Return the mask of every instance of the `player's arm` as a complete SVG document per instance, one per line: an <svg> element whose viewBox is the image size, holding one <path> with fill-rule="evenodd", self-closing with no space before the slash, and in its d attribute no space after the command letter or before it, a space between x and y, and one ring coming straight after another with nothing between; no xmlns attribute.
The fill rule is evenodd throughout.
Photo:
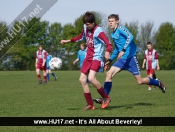
<svg viewBox="0 0 175 132"><path fill-rule="evenodd" d="M110 42L104 32L101 32L98 36L98 38L102 40L106 45L105 59L106 57L107 61L110 57L110 54L112 50L112 46Z"/></svg>
<svg viewBox="0 0 175 132"><path fill-rule="evenodd" d="M43 62L42 66L45 66L46 62L47 55L45 51L44 55Z"/></svg>
<svg viewBox="0 0 175 132"><path fill-rule="evenodd" d="M155 54L156 64L157 70L160 70L159 62L158 57L158 52L156 50Z"/></svg>
<svg viewBox="0 0 175 132"><path fill-rule="evenodd" d="M143 69L145 67L146 59L146 55L144 53L144 58L142 66Z"/></svg>
<svg viewBox="0 0 175 132"><path fill-rule="evenodd" d="M75 65L77 61L78 63L79 59L77 58L78 59L74 60L73 64Z"/></svg>
<svg viewBox="0 0 175 132"><path fill-rule="evenodd" d="M111 56L110 55L110 59L106 62L110 63L117 57L118 53L119 53L117 49L115 48Z"/></svg>
<svg viewBox="0 0 175 132"><path fill-rule="evenodd" d="M146 59L143 60L142 68L144 68L145 67Z"/></svg>
<svg viewBox="0 0 175 132"><path fill-rule="evenodd" d="M107 70L109 68L109 64L117 57L118 53L119 53L117 49L115 48L111 56L110 55L110 60L109 58L105 64L105 68L103 69Z"/></svg>
<svg viewBox="0 0 175 132"><path fill-rule="evenodd" d="M38 59L37 54L36 52L36 56L35 67L37 67Z"/></svg>
<svg viewBox="0 0 175 132"><path fill-rule="evenodd" d="M75 37L71 39L67 40L61 40L61 42L59 43L63 44L71 42L78 42L86 39L85 38L84 30L83 29L82 33Z"/></svg>
<svg viewBox="0 0 175 132"><path fill-rule="evenodd" d="M121 52L119 53L118 58L118 60L121 56L122 58L122 56L127 49L129 45L132 41L134 37L133 36L129 31L130 30L125 29L121 27L119 27L119 33L124 36L126 37L126 41Z"/></svg>

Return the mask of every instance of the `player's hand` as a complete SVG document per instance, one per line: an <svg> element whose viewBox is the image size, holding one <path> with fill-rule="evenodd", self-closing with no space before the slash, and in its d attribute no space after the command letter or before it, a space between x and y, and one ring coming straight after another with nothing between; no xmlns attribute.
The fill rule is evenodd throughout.
<svg viewBox="0 0 175 132"><path fill-rule="evenodd" d="M106 60L110 59L110 54L107 50L105 53L105 58Z"/></svg>
<svg viewBox="0 0 175 132"><path fill-rule="evenodd" d="M105 71L109 69L109 66L111 62L110 58L105 64L104 69Z"/></svg>
<svg viewBox="0 0 175 132"><path fill-rule="evenodd" d="M76 62L76 61L74 61L73 63L75 66Z"/></svg>
<svg viewBox="0 0 175 132"><path fill-rule="evenodd" d="M121 58L123 56L124 52L122 50L118 55L117 60Z"/></svg>
<svg viewBox="0 0 175 132"><path fill-rule="evenodd" d="M143 70L144 69L144 65L142 65Z"/></svg>
<svg viewBox="0 0 175 132"><path fill-rule="evenodd" d="M70 42L70 40L61 40L60 43L63 44Z"/></svg>
<svg viewBox="0 0 175 132"><path fill-rule="evenodd" d="M35 68L37 68L37 64L35 64Z"/></svg>

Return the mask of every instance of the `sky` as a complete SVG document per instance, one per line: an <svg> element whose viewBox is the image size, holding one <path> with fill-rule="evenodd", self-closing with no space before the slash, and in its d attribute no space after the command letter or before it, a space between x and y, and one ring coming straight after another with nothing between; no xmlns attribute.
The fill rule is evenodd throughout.
<svg viewBox="0 0 175 132"><path fill-rule="evenodd" d="M47 12L42 18L42 20L46 20L52 23L54 22L58 22L64 25L68 23L72 23L74 22L76 18L83 14L87 11L97 11L102 13L107 16L111 14L119 14L121 22L128 22L137 21L140 23L138 24L143 24L149 21L154 22L155 27L159 27L163 22L171 22L174 26L175 24L175 0L121 0L86 0L88 1L82 0L58 0L58 2L51 8ZM8 24L12 22L32 1L33 0L1 0L0 9L0 21L4 21ZM46 0L42 0L43 4Z"/></svg>

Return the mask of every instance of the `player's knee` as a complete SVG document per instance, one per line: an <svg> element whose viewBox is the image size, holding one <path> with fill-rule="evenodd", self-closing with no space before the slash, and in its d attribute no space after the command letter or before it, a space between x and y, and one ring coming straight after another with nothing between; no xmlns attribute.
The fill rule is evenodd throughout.
<svg viewBox="0 0 175 132"><path fill-rule="evenodd" d="M79 78L79 81L81 84L86 83L86 79L82 78Z"/></svg>
<svg viewBox="0 0 175 132"><path fill-rule="evenodd" d="M140 86L142 84L142 80L137 80L137 82Z"/></svg>
<svg viewBox="0 0 175 132"><path fill-rule="evenodd" d="M88 77L88 80L92 83L95 79L96 78Z"/></svg>
<svg viewBox="0 0 175 132"><path fill-rule="evenodd" d="M112 73L108 71L106 74L107 79L108 78L111 78L112 77Z"/></svg>

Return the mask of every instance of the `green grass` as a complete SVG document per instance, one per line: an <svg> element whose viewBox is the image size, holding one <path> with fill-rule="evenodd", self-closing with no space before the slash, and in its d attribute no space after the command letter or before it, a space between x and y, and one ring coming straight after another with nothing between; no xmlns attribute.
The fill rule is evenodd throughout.
<svg viewBox="0 0 175 132"><path fill-rule="evenodd" d="M84 111L82 110L86 104L83 94L83 91L78 80L80 72L78 71L55 71L58 77L58 81L54 81L53 77L51 75L51 81L46 85L38 85L37 78L34 71L0 71L0 116L7 117L175 117L175 95L174 97L175 90L174 88L175 84L174 78L175 74L175 71L157 71L157 76L163 80L167 87L167 91L164 95L159 89L148 91L148 85L137 85L134 77L128 72L124 71L120 73L113 78L113 86L111 94L110 94L112 101L108 109L106 110L101 110L99 105L95 103L96 110L92 111ZM113 132L111 131L134 132L158 132L171 132L175 131L175 127L131 127L127 126L121 127L112 127L108 126L102 127L91 127L87 126L71 127L73 126L65 127L64 126L60 127L55 126L53 127L33 127L16 126L14 127L0 127L0 132L60 132L67 132L71 131L80 132L97 132L106 131ZM96 78L103 84L105 77L105 73L99 73ZM91 84L90 88L93 97L99 97L99 96L95 88ZM142 75L145 76L146 72L142 70Z"/></svg>

